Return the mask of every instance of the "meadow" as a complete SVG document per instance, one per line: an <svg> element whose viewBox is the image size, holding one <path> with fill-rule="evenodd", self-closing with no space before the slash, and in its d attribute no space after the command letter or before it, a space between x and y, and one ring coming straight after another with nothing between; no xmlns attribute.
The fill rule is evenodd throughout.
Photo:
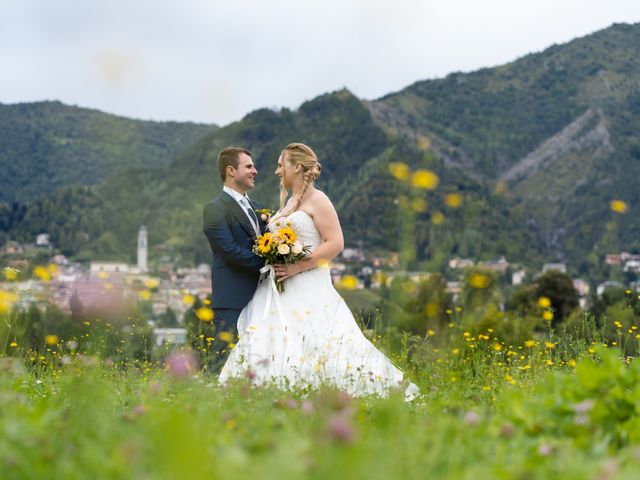
<svg viewBox="0 0 640 480"><path fill-rule="evenodd" d="M132 330L120 340L122 348L110 349L110 326L87 322L85 334L69 339L46 337L39 351L7 341L0 360L0 479L167 478L497 478L635 478L640 464L640 364L603 338L604 327L595 329L588 314L580 319L591 338L550 328L517 345L502 341L491 328L473 331L455 318L441 330L429 332L419 339L401 334L397 348L393 348L391 331L367 332L420 387L423 396L407 404L400 392L392 392L388 398L353 398L327 387L317 391L284 391L252 386L249 378L221 387L206 368L206 353L185 346L142 356L127 348L136 333ZM611 324L620 336L637 343L637 327Z"/></svg>

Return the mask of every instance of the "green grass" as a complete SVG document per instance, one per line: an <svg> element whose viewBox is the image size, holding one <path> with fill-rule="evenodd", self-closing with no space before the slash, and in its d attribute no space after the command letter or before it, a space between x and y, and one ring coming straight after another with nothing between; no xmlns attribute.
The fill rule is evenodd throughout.
<svg viewBox="0 0 640 480"><path fill-rule="evenodd" d="M617 351L598 348L593 353L559 342L553 350L540 343L524 354L518 347L497 349L493 340L454 334L461 341L439 349L429 341L407 349L395 360L410 368L424 395L421 399L407 404L398 392L385 399L371 398L354 399L329 389L313 392L287 392L250 386L247 380L222 388L212 376L201 370L181 379L159 364L137 361L121 362L51 348L41 357L0 356L0 477L8 479L157 478L277 478L453 478L596 478L632 478L638 467L640 387L640 364L619 361ZM576 367L561 358L578 351L584 351Z"/></svg>

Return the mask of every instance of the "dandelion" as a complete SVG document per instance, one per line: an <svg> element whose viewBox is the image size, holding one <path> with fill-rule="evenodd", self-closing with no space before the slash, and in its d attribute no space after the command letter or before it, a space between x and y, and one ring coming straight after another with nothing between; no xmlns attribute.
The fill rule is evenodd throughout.
<svg viewBox="0 0 640 480"><path fill-rule="evenodd" d="M439 182L439 177L433 171L421 169L416 171L411 178L411 182L414 187L422 189L433 190L438 186Z"/></svg>
<svg viewBox="0 0 640 480"><path fill-rule="evenodd" d="M49 346L57 345L58 343L58 337L55 335L46 335L44 340L46 345L51 345Z"/></svg>
<svg viewBox="0 0 640 480"><path fill-rule="evenodd" d="M553 320L554 316L553 312L549 310L547 310L542 313L542 317L544 321L550 322Z"/></svg>
<svg viewBox="0 0 640 480"><path fill-rule="evenodd" d="M145 281L145 286L149 289L153 289L158 287L159 285L159 281L156 279L150 278Z"/></svg>
<svg viewBox="0 0 640 480"><path fill-rule="evenodd" d="M550 307L551 305L551 301L548 297L544 296L540 296L538 300L538 306L541 308L546 309Z"/></svg>
<svg viewBox="0 0 640 480"><path fill-rule="evenodd" d="M431 217L431 221L436 225L441 225L443 224L445 219L444 215L440 212L434 212Z"/></svg>
<svg viewBox="0 0 640 480"><path fill-rule="evenodd" d="M389 165L389 170L392 176L399 180L403 181L408 179L410 171L408 165L403 162L394 162Z"/></svg>
<svg viewBox="0 0 640 480"><path fill-rule="evenodd" d="M536 346L537 344L538 343L534 340L526 340L524 343L524 345L528 348L532 348Z"/></svg>
<svg viewBox="0 0 640 480"><path fill-rule="evenodd" d="M431 142L429 138L423 135L420 135L417 141L417 148L422 151L428 150L431 146Z"/></svg>
<svg viewBox="0 0 640 480"><path fill-rule="evenodd" d="M453 208L457 208L461 206L462 202L462 196L459 194L453 193L445 196L445 203L448 207Z"/></svg>
<svg viewBox="0 0 640 480"><path fill-rule="evenodd" d="M218 338L223 341L227 343L232 343L234 340L234 336L231 332L225 331L223 331L218 334Z"/></svg>
<svg viewBox="0 0 640 480"><path fill-rule="evenodd" d="M454 355L458 355L460 353L460 349L459 348L455 348L452 350L452 354Z"/></svg>
<svg viewBox="0 0 640 480"><path fill-rule="evenodd" d="M468 282L471 287L478 289L483 289L489 287L490 280L488 276L480 273L474 273L469 277Z"/></svg>
<svg viewBox="0 0 640 480"><path fill-rule="evenodd" d="M545 342L545 348L550 350L555 348L556 346L556 344L552 342L547 342L549 341Z"/></svg>
<svg viewBox="0 0 640 480"><path fill-rule="evenodd" d="M621 329L622 327L622 323L618 321L614 321L614 326L615 324L616 328Z"/></svg>
<svg viewBox="0 0 640 480"><path fill-rule="evenodd" d="M499 343L494 343L492 348L493 348L494 351L498 352L502 350L503 348L503 346Z"/></svg>
<svg viewBox="0 0 640 480"><path fill-rule="evenodd" d="M13 348L17 347L17 345L18 345L16 341L12 341L9 346Z"/></svg>
<svg viewBox="0 0 640 480"><path fill-rule="evenodd" d="M205 307L199 307L195 312L197 318L204 322L210 322L212 321L214 317L214 313L212 309Z"/></svg>
<svg viewBox="0 0 640 480"><path fill-rule="evenodd" d="M150 291L148 290L144 290L139 293L140 300L147 301L151 298L152 295Z"/></svg>
<svg viewBox="0 0 640 480"><path fill-rule="evenodd" d="M8 266L3 269L3 273L6 281L12 281L16 280L19 272L20 271L16 269Z"/></svg>
<svg viewBox="0 0 640 480"><path fill-rule="evenodd" d="M622 200L612 200L610 203L610 208L613 212L623 214L627 213L628 209L628 205Z"/></svg>
<svg viewBox="0 0 640 480"><path fill-rule="evenodd" d="M8 312L18 300L17 294L0 290L0 313Z"/></svg>
<svg viewBox="0 0 640 480"><path fill-rule="evenodd" d="M45 282L49 282L51 278L51 275L47 268L43 266L36 266L34 269L33 274L40 279Z"/></svg>
<svg viewBox="0 0 640 480"><path fill-rule="evenodd" d="M512 384L510 385L514 385L517 383L516 381L511 375L507 374L504 377L504 379L506 382Z"/></svg>
<svg viewBox="0 0 640 480"><path fill-rule="evenodd" d="M194 301L195 303L195 298L193 295L189 294L185 294L182 298L183 303L184 303L187 305L193 305Z"/></svg>
<svg viewBox="0 0 640 480"><path fill-rule="evenodd" d="M427 205L428 207L427 201L421 198L415 198L417 199L413 199L411 203L411 207L415 212L419 213L423 213L427 211Z"/></svg>
<svg viewBox="0 0 640 480"><path fill-rule="evenodd" d="M439 310L439 305L436 303L431 302L426 304L425 307L424 311L427 317L434 317L438 315L440 308Z"/></svg>
<svg viewBox="0 0 640 480"><path fill-rule="evenodd" d="M356 289L358 285L358 278L352 275L344 275L340 281L340 287L341 287L347 290L351 290Z"/></svg>
<svg viewBox="0 0 640 480"><path fill-rule="evenodd" d="M427 336L433 336L435 335L435 331L430 329L427 332Z"/></svg>
<svg viewBox="0 0 640 480"><path fill-rule="evenodd" d="M576 367L576 361L573 359L568 359L570 360L566 360L568 361L566 362L568 366L572 367Z"/></svg>

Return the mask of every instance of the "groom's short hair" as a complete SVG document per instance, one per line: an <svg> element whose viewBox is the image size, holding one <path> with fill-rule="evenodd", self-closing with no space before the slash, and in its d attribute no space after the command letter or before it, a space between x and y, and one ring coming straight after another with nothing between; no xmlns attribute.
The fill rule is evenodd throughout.
<svg viewBox="0 0 640 480"><path fill-rule="evenodd" d="M240 147L226 147L219 153L218 158L218 172L221 179L224 183L226 180L226 168L231 165L234 169L238 167L239 157L242 152L250 157L252 156L250 151L244 148Z"/></svg>

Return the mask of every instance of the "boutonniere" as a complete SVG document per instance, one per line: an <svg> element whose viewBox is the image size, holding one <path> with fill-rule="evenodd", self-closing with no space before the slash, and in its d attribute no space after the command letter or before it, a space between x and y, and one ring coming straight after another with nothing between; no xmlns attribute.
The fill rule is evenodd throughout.
<svg viewBox="0 0 640 480"><path fill-rule="evenodd" d="M265 223L268 223L270 219L274 212L267 208L263 208L265 209L261 209L255 210L256 213L261 215L260 216L261 220Z"/></svg>

